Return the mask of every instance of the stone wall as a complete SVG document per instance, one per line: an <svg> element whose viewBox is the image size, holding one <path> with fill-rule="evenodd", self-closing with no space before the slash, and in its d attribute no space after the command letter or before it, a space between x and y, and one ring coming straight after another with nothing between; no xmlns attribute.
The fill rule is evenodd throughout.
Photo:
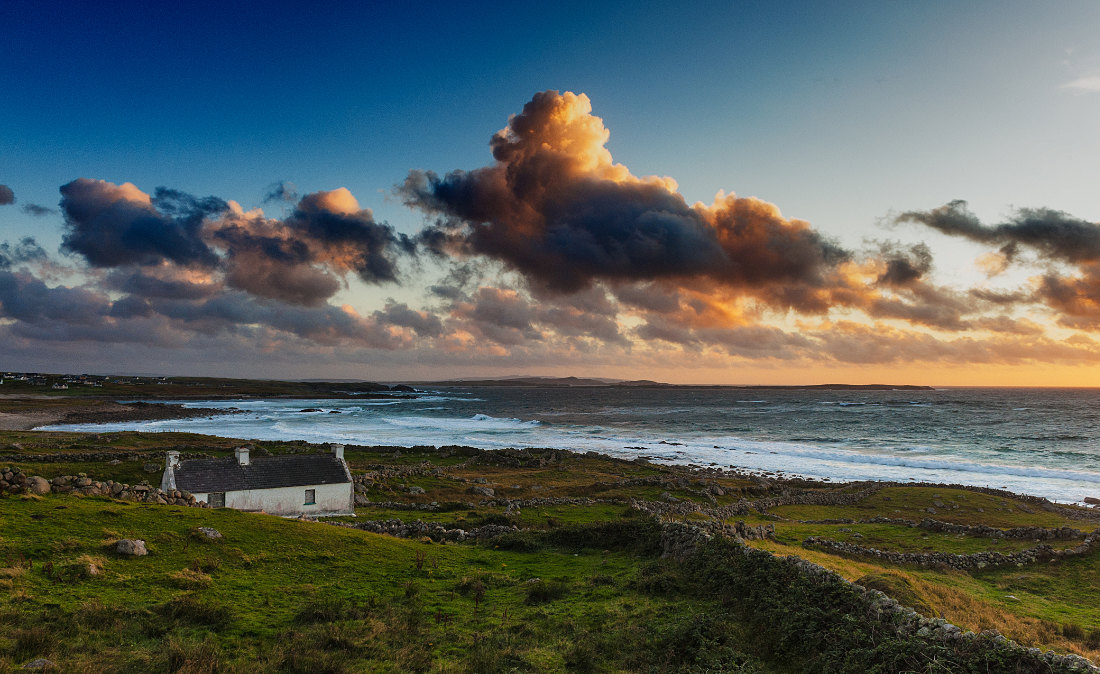
<svg viewBox="0 0 1100 674"><path fill-rule="evenodd" d="M939 552L907 553L871 548L821 537L811 536L803 541L803 547L822 549L832 552L857 557L870 557L896 564L910 564L923 567L948 567L966 571L994 567L1015 566L1020 567L1042 561L1052 561L1085 554L1091 551L1100 538L1100 533L1093 533L1086 537L1081 544L1073 548L1057 550L1046 544L1041 544L1016 553L983 552L968 554L955 554Z"/></svg>
<svg viewBox="0 0 1100 674"><path fill-rule="evenodd" d="M47 493L74 494L88 496L101 496L130 501L194 507L205 507L204 503L197 501L193 495L188 492L180 490L170 490L166 491L146 485L130 485L109 480L104 482L94 480L83 473L73 476L61 476L48 480L39 476L28 476L18 468L11 467L0 470L0 493L10 493L14 494L27 493L43 494Z"/></svg>
<svg viewBox="0 0 1100 674"><path fill-rule="evenodd" d="M898 635L953 646L963 651L972 650L974 646L981 642L1019 657L1032 667L1026 671L1061 672L1100 672L1100 669L1084 658L1073 654L1058 654L1053 651L1044 652L1036 648L1026 648L992 630L985 630L979 633L967 631L942 619L924 617L877 590L871 590L850 582L833 572L796 556L775 557L764 551L741 546L740 552L762 564L777 564L790 566L803 578L816 584L827 585L843 584L852 587L858 594L868 616L883 618L880 622Z"/></svg>

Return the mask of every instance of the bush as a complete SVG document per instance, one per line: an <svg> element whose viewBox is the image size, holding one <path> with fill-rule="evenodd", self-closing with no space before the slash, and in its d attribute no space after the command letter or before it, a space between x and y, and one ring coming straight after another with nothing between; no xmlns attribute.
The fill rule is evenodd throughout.
<svg viewBox="0 0 1100 674"><path fill-rule="evenodd" d="M226 606L213 602L205 602L189 595L182 595L167 602L159 607L158 612L165 618L171 621L188 624L206 626L220 629L225 627L231 623L233 619L232 613Z"/></svg>
<svg viewBox="0 0 1100 674"><path fill-rule="evenodd" d="M201 642L184 640L173 637L169 638L165 651L167 670L179 674L215 674L222 670L221 655L220 650L215 640L209 636Z"/></svg>
<svg viewBox="0 0 1100 674"><path fill-rule="evenodd" d="M46 655L52 645L53 641L49 630L42 627L31 627L16 630L14 634L14 654L17 660Z"/></svg>
<svg viewBox="0 0 1100 674"><path fill-rule="evenodd" d="M369 616L374 603L355 604L349 601L329 598L316 601L310 601L300 607L295 617L295 622L302 624L330 623L349 620L360 620Z"/></svg>
<svg viewBox="0 0 1100 674"><path fill-rule="evenodd" d="M527 583L526 588L526 596L525 603L531 605L549 602L563 597L569 590L568 586L565 582L559 581L545 581L536 579Z"/></svg>

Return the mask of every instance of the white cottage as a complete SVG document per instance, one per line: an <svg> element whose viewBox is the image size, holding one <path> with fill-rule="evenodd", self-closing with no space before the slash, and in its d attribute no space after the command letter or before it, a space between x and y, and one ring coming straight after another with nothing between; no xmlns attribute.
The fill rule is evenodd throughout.
<svg viewBox="0 0 1100 674"><path fill-rule="evenodd" d="M197 499L214 506L286 516L311 515L317 516L354 514L354 492L351 474L343 455L344 445L334 445L332 454L287 455L251 457L249 449L242 447L235 450L235 457L229 458L180 460L179 451L167 452L166 468L161 483L162 490L179 489L191 492Z"/></svg>

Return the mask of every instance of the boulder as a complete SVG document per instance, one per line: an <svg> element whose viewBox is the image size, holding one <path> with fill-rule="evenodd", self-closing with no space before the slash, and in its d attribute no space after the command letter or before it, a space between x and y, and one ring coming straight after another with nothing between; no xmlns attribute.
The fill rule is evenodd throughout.
<svg viewBox="0 0 1100 674"><path fill-rule="evenodd" d="M413 486L408 489L409 494L414 495L424 494L425 490L421 487L417 486Z"/></svg>
<svg viewBox="0 0 1100 674"><path fill-rule="evenodd" d="M1090 497L1085 497L1083 500L1084 503L1092 505L1100 505L1100 498Z"/></svg>
<svg viewBox="0 0 1100 674"><path fill-rule="evenodd" d="M472 494L479 495L487 497L493 497L495 493L493 489L488 487L474 486L468 489L467 492Z"/></svg>
<svg viewBox="0 0 1100 674"><path fill-rule="evenodd" d="M196 530L199 535L212 540L222 539L223 535L216 529L209 527L198 527Z"/></svg>
<svg viewBox="0 0 1100 674"><path fill-rule="evenodd" d="M53 662L45 658L37 658L26 663L20 668L24 670L53 670L56 666Z"/></svg>
<svg viewBox="0 0 1100 674"><path fill-rule="evenodd" d="M48 494L51 490L51 486L48 480L39 476L32 476L27 479L25 487L28 492L34 494Z"/></svg>
<svg viewBox="0 0 1100 674"><path fill-rule="evenodd" d="M115 551L119 554L129 556L144 556L148 554L144 539L122 539L117 542L115 546Z"/></svg>

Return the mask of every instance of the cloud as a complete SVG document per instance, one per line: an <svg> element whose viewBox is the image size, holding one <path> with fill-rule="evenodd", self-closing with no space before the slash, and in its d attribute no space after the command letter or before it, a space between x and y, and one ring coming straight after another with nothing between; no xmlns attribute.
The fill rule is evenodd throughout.
<svg viewBox="0 0 1100 674"><path fill-rule="evenodd" d="M228 208L227 203L217 198L196 199L177 191L159 188L154 199L130 183L116 185L105 181L80 178L61 187L61 204L67 230L62 243L63 250L80 255L94 267L156 264L166 261L185 266L213 267L218 264L218 256L202 239L201 227L207 219L224 213Z"/></svg>
<svg viewBox="0 0 1100 674"><path fill-rule="evenodd" d="M287 203L292 204L298 201L299 197L296 186L292 182L286 181L281 181L271 184L268 188L263 198L263 203Z"/></svg>
<svg viewBox="0 0 1100 674"><path fill-rule="evenodd" d="M25 237L17 244L13 245L8 242L0 243L0 270L8 269L15 264L26 262L41 262L47 260L47 254L37 243L33 237Z"/></svg>
<svg viewBox="0 0 1100 674"><path fill-rule="evenodd" d="M967 201L957 200L928 211L909 211L896 216L895 222L911 222L925 225L949 235L960 236L978 242L1004 246L1000 252L1011 260L1020 245L1029 247L1045 258L1074 263L1100 260L1100 225L1076 218L1064 212L1045 208L1026 208L1016 210L1006 222L993 225L984 225L967 207Z"/></svg>
<svg viewBox="0 0 1100 674"><path fill-rule="evenodd" d="M919 280L931 271L933 259L931 251L926 245L922 243L906 247L893 243L881 244L881 254L886 267L877 279L878 283L890 286L905 286Z"/></svg>
<svg viewBox="0 0 1100 674"><path fill-rule="evenodd" d="M1100 325L1100 225L1080 219L1061 211L1045 208L1018 209L1003 223L985 225L970 211L965 201L953 201L941 207L927 211L912 211L900 214L894 221L920 223L947 234L1000 246L996 254L981 259L992 271L998 272L1018 260L1022 250L1032 251L1042 262L1050 263L1050 268L1039 277L1034 292L985 296L990 301L1043 302L1063 315L1059 319L1063 324L1077 327ZM1068 264L1075 268L1077 275L1069 275L1058 269L1057 264Z"/></svg>
<svg viewBox="0 0 1100 674"><path fill-rule="evenodd" d="M13 190L6 185L0 183L0 205L10 205L15 203L16 199Z"/></svg>
<svg viewBox="0 0 1100 674"><path fill-rule="evenodd" d="M26 214L37 217L41 217L57 213L56 209L55 209L32 203L27 203L22 206L21 210Z"/></svg>
<svg viewBox="0 0 1100 674"><path fill-rule="evenodd" d="M1100 92L1100 75L1087 75L1075 79L1060 85L1060 88L1072 90L1081 93L1091 93Z"/></svg>
<svg viewBox="0 0 1100 674"><path fill-rule="evenodd" d="M414 243L385 224L376 222L370 210L361 208L347 188L311 193L298 200L291 214L283 219L268 218L260 211L243 211L238 204L214 197L198 198L174 189L158 188L152 197L129 182L119 185L100 180L79 179L61 187L66 230L62 250L81 256L90 266L110 269L167 266L217 275L228 286L257 296L305 306L320 306L340 289L344 275L352 274L369 283L392 283L397 281L397 256L413 254ZM293 192L280 183L280 198L290 198Z"/></svg>
<svg viewBox="0 0 1100 674"><path fill-rule="evenodd" d="M441 319L433 313L411 309L406 303L397 303L392 300L388 300L384 308L373 313L371 318L382 325L391 325L411 329L418 335L424 337L438 337L444 334L444 327Z"/></svg>
<svg viewBox="0 0 1100 674"><path fill-rule="evenodd" d="M610 136L601 119L592 115L587 96L548 91L537 94L490 142L494 164L469 171L454 171L441 177L431 172L413 171L399 189L406 203L437 219L420 234L419 242L434 252L490 257L521 273L532 285L568 294L591 286L595 281L630 282L705 277L715 283L753 293L778 306L810 306L820 302L814 291L829 287L832 268L850 255L801 221L784 219L776 207L760 200L719 194L712 205L688 205L670 178L634 177L623 164L615 164L604 146Z"/></svg>

